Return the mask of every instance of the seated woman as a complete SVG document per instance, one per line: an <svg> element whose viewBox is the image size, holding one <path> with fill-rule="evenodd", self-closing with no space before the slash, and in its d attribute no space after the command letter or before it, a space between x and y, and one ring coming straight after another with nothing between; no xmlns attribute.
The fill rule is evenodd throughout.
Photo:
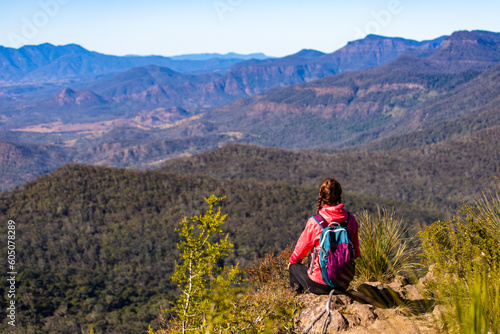
<svg viewBox="0 0 500 334"><path fill-rule="evenodd" d="M319 256L314 256L309 268L299 263L309 252L319 254L319 241L322 228L312 216L307 222L305 228L298 241L289 262L289 273L290 285L298 294L307 291L316 294L328 294L334 288L326 284L322 277L319 260ZM317 213L321 215L328 224L337 223L344 223L349 218L347 225L347 229L350 233L355 252L354 257L356 258L360 256L358 233L358 225L354 216L346 211L341 201L342 187L334 178L328 178L320 186L319 193Z"/></svg>

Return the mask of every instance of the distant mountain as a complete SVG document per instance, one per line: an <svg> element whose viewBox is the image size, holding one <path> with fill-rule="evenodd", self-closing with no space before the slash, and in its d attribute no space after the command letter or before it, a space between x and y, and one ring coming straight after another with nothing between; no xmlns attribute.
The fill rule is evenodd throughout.
<svg viewBox="0 0 500 334"><path fill-rule="evenodd" d="M316 50L310 49L302 49L302 50L293 55L293 56L297 57L306 58L316 58L325 55L325 53Z"/></svg>
<svg viewBox="0 0 500 334"><path fill-rule="evenodd" d="M55 46L50 44L43 44L35 46L25 46L18 49L7 48L0 46L0 83L18 83L71 82L92 79L125 71L135 67L151 65L165 66L181 72L192 72L199 73L224 71L232 65L242 60L239 59L178 60L174 60L166 57L156 56L128 56L122 57L106 55L89 51L78 45Z"/></svg>
<svg viewBox="0 0 500 334"><path fill-rule="evenodd" d="M226 55L222 58L212 58L196 60L178 58L176 59L158 56L130 56L120 57L101 54L89 51L77 45L55 46L48 43L36 46L27 46L17 49L0 47L0 82L14 83L19 82L25 83L36 82L67 83L84 80L88 81L103 76L108 76L137 67L152 65L167 67L176 72L189 73L203 73L216 72L220 73L241 62L243 58L232 58L233 54ZM231 77L240 77L245 84L254 82L260 76L265 75L258 88L249 89L254 92L261 92L271 87L282 87L305 82L336 73L376 66L389 61L404 53L422 49L426 50L438 47L441 39L430 42L420 42L369 35L366 39L353 42L333 54L326 54L313 50L303 50L294 55L276 59L265 59L257 54L248 55L254 59L245 61L231 69Z"/></svg>
<svg viewBox="0 0 500 334"><path fill-rule="evenodd" d="M2 121L5 128L21 128L38 123L65 122L91 122L115 118L119 115L135 117L138 111L177 106L194 112L198 112L223 105L243 97L250 97L272 88L280 88L306 82L337 73L374 66L394 58L403 53L418 50L428 50L439 46L441 38L431 42L420 42L376 36L369 36L362 40L351 43L334 54L326 54L313 50L304 50L285 58L260 60L256 59L241 62L230 67L234 62L230 59L211 59L203 61L177 60L161 57L115 57L88 51L77 45L55 46L48 44L37 46L28 46L18 49L0 48L0 81L25 83L21 86L0 86L0 112L11 115ZM71 103L71 98L62 104L53 102L65 88L88 93L89 103ZM73 111L68 114L64 108L68 108ZM31 82L44 84L26 85Z"/></svg>
<svg viewBox="0 0 500 334"><path fill-rule="evenodd" d="M446 37L446 35L433 40L420 42L401 38L392 38L374 35L368 35L365 39L351 42L345 47L331 54L323 56L319 61L328 62L334 62L338 68L337 73L359 70L372 67L376 67L388 63L402 55L411 55L419 57L425 57L431 54L441 46Z"/></svg>
<svg viewBox="0 0 500 334"><path fill-rule="evenodd" d="M293 86L279 90L271 90L250 99L243 99L209 111L199 118L170 129L171 136L184 136L187 131L204 135L227 132L238 132L250 139L252 143L289 148L339 148L368 143L378 139L444 125L462 118L481 114L487 105L490 109L499 108L498 93L500 89L497 73L500 67L496 67L483 73L473 70L457 73L445 73L437 62L404 55L389 64L362 71L345 73L320 79L306 84ZM492 117L486 126L498 125Z"/></svg>
<svg viewBox="0 0 500 334"><path fill-rule="evenodd" d="M294 55L278 59L260 60L250 60L233 66L224 73L220 74L187 75L175 72L169 69L156 66L150 66L143 68L137 68L94 83L89 89L101 95L122 100L131 100L148 102L149 97L158 94L162 96L152 99L168 106L179 106L190 109L209 109L230 102L242 97L250 97L276 87L285 87L309 81L339 72L343 72L373 66L389 61L406 52L420 50L427 50L433 47L437 47L442 39L430 42L418 42L409 40L388 38L377 36L370 36L364 40L348 45L339 52L329 55L313 50L303 50Z"/></svg>
<svg viewBox="0 0 500 334"><path fill-rule="evenodd" d="M431 61L444 71L449 72L458 72L470 69L483 70L490 68L496 65L500 62L500 34L486 31L460 31L454 33L443 41L442 46L428 57Z"/></svg>
<svg viewBox="0 0 500 334"><path fill-rule="evenodd" d="M232 52L226 54L212 53L187 54L174 56L170 56L169 59L180 60L199 60L220 59L239 59L243 60L254 59L263 59L272 58L262 53L240 54Z"/></svg>
<svg viewBox="0 0 500 334"><path fill-rule="evenodd" d="M92 94L94 103L77 103L71 99L66 99L64 104L60 102L60 92L47 91L52 94L44 99L34 98L31 92L15 99L8 94L3 95L8 99L5 106L14 117L9 120L12 127L20 128L23 119L29 119L28 125L39 123L48 123L58 120L65 122L92 122L102 120L110 120L120 114L135 117L140 110L151 110L159 107L166 108L178 106L198 113L236 100L243 97L251 97L272 88L281 88L307 82L340 72L374 66L394 58L405 52L428 49L439 45L439 39L433 42L420 42L376 36L369 36L363 40L351 43L334 54L326 54L313 50L303 50L293 55L279 59L253 60L245 61L231 67L223 73L206 73L197 75L175 71L170 68L153 65L133 68L110 76L111 71L102 79L94 80L87 84L74 84L71 89ZM105 56L90 52L78 46L58 47L44 45L39 48L31 47L32 53L40 52L51 55L47 59L48 63L40 63L36 69L27 74L27 78L38 76L42 78L49 78L51 73L57 78L77 77L81 75L102 74L100 66L112 60L115 67L127 60L131 64L131 58ZM62 65L68 61L72 61L75 57L79 59L79 66ZM134 60L147 61L148 57L135 57ZM70 86L61 82L61 90ZM14 101L26 101L20 105ZM75 114L81 114L80 118L75 118ZM89 63L89 57L96 60ZM71 113L67 113L67 108L72 109ZM157 58L163 61L171 60Z"/></svg>
<svg viewBox="0 0 500 334"><path fill-rule="evenodd" d="M369 35L363 39L351 42L339 50L329 54L325 54L314 50L303 50L295 54L281 58L256 61L250 61L242 62L232 67L230 71L236 71L237 69L261 67L268 68L279 68L283 71L290 71L290 67L300 66L303 73L303 83L329 75L375 67L389 62L404 54L421 55L426 55L439 48L445 37L441 37L431 41L425 41L421 42L400 38L393 38L374 35Z"/></svg>
<svg viewBox="0 0 500 334"><path fill-rule="evenodd" d="M88 90L84 91L76 91L69 88L65 88L58 94L54 98L51 102L55 103L59 106L63 106L74 105L80 106L85 105L85 106L90 105L99 105L107 103L105 99L98 95Z"/></svg>

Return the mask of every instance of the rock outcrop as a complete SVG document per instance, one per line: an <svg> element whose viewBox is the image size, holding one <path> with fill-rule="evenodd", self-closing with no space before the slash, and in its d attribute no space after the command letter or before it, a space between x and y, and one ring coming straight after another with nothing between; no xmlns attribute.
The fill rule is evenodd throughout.
<svg viewBox="0 0 500 334"><path fill-rule="evenodd" d="M433 314L434 300L426 299L422 294L423 285L411 285L405 277L398 276L391 284L384 284L377 282L371 282L362 284L353 289L349 290L344 294L340 293L332 295L329 306L330 317L327 317L326 308L329 296L319 296L311 294L304 294L298 297L303 306L302 312L297 318L299 333L340 333L344 332L355 333L437 333L436 329L431 326Z"/></svg>

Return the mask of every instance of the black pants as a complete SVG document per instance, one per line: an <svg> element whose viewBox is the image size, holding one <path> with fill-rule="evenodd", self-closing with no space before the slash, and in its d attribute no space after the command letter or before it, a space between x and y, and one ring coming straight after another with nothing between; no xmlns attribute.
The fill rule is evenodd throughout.
<svg viewBox="0 0 500 334"><path fill-rule="evenodd" d="M310 292L317 295L328 295L333 288L327 285L320 284L314 281L309 278L307 272L308 268L301 264L292 264L289 268L289 277L290 285L297 293L301 293L305 291Z"/></svg>

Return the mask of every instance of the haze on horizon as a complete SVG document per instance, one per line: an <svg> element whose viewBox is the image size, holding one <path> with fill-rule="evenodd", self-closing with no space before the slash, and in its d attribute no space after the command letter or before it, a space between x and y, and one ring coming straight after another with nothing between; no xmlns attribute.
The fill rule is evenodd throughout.
<svg viewBox="0 0 500 334"><path fill-rule="evenodd" d="M420 40L431 39L460 30L479 30L500 31L498 16L500 12L500 2L491 0L478 2L454 0L433 1L427 0L361 0L355 3L321 0L278 0L271 2L260 0L191 0L187 1L133 0L78 1L74 0L28 0L21 2L8 2L2 0L0 15L0 45L17 48L26 45L48 43L59 45L76 43L92 51L116 55L158 55L169 56L193 53L222 53L235 52L244 54L262 52L270 56L284 56L306 48L332 53L348 42L371 34Z"/></svg>

